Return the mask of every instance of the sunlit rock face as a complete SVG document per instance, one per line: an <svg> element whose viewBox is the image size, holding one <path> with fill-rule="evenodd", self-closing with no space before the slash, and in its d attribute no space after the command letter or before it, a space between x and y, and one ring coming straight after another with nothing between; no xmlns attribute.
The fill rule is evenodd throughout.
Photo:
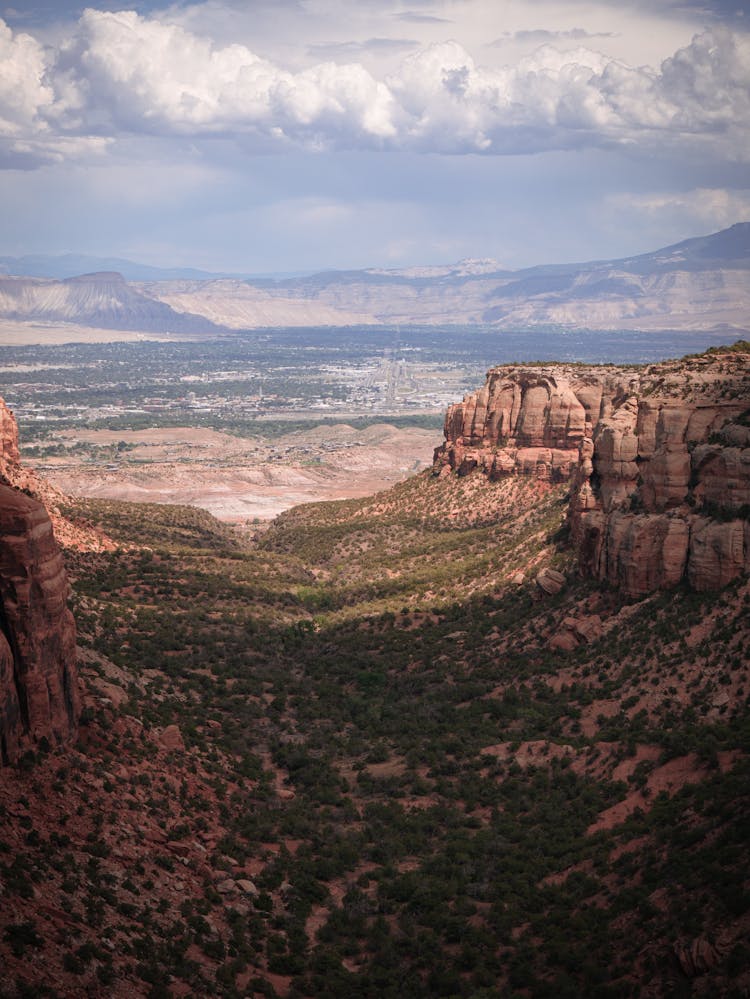
<svg viewBox="0 0 750 999"><path fill-rule="evenodd" d="M622 390L619 370L612 368L587 368L576 366L552 365L491 368L483 388L448 409L444 428L446 443L434 453L436 469L448 468L464 474L478 467L495 479L510 474L531 475L550 482L566 481L578 463L581 444L613 397Z"/></svg>
<svg viewBox="0 0 750 999"><path fill-rule="evenodd" d="M750 418L750 354L741 350L718 350L705 355L653 365L644 369L564 365L498 367L490 370L484 387L447 410L444 443L435 453L435 474L467 474L477 468L493 479L511 475L530 475L548 483L571 482L569 519L582 573L618 587L628 596L636 597L686 581L696 590L717 589L750 569Z"/></svg>

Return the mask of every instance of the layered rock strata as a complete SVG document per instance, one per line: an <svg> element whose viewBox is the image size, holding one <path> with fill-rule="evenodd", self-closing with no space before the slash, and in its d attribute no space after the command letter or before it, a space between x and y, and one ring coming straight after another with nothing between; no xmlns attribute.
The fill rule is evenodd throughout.
<svg viewBox="0 0 750 999"><path fill-rule="evenodd" d="M49 515L42 502L8 483L13 480L25 485L27 480L19 463L17 429L11 412L0 402L0 766L15 762L25 750L46 742L51 746L67 742L75 737L80 709L76 663L75 625L67 603L69 586Z"/></svg>
<svg viewBox="0 0 750 999"><path fill-rule="evenodd" d="M617 586L632 598L686 581L696 590L719 589L750 567L750 353L744 349L718 350L700 356L639 368L564 366L515 366L490 369L484 387L447 411L444 445L435 451L435 474L467 474L477 468L494 479L509 475L533 475L548 483L571 482L569 519L582 573Z"/></svg>

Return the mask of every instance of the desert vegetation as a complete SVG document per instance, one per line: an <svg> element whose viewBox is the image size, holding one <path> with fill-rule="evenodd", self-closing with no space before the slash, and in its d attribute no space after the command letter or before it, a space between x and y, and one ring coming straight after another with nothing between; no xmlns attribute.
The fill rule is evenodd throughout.
<svg viewBox="0 0 750 999"><path fill-rule="evenodd" d="M96 524L118 543L114 552L67 553L87 696L79 744L71 754L38 751L3 778L0 871L5 893L3 995L559 996L742 995L747 981L750 902L744 860L748 829L748 585L744 577L717 595L677 590L633 602L577 577L565 527L566 489L519 478L498 483L477 476L434 478L427 472L371 499L297 507L259 535L233 530L195 509L87 500L66 512ZM567 579L558 594L545 594L534 579L551 566ZM598 626L567 650L555 640L577 623L579 636L595 618Z"/></svg>

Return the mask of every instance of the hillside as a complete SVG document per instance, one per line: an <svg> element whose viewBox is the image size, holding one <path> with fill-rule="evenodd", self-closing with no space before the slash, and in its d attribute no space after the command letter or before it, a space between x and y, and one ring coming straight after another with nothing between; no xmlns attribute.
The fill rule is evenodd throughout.
<svg viewBox="0 0 750 999"><path fill-rule="evenodd" d="M583 483L551 472L541 450L576 451L576 462L609 460L618 407L590 390L618 377L613 370L572 366L567 374L517 367L494 371L496 392L477 393L449 413L435 467L372 497L295 507L254 539L195 509L100 500L71 504L64 513L96 524L120 545L114 552L66 552L78 632L84 708L77 747L65 752L41 744L2 774L0 992L4 995L386 997L740 996L750 987L750 895L746 859L749 822L750 583L745 565L721 585L696 590L688 574L634 595L618 579L602 581L583 556L571 514ZM679 406L702 412L726 400L733 412L702 428L738 476L748 448L739 438L749 403L750 355L739 347L618 374L634 400L659 408L654 443ZM746 525L742 508L719 510L689 474L697 518ZM607 493L606 475L586 479L595 499ZM574 399L598 418L579 420Z"/></svg>

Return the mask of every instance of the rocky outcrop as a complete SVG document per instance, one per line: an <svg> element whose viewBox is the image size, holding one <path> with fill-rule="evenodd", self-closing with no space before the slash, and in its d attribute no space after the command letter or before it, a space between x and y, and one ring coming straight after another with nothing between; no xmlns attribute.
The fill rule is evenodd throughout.
<svg viewBox="0 0 750 999"><path fill-rule="evenodd" d="M626 400L613 400L612 410L600 419L581 449L581 459L574 475L570 520L583 571L618 587L633 598L686 580L695 590L719 589L750 568L750 450L746 423L750 409L750 353L745 350L726 350L646 367Z"/></svg>
<svg viewBox="0 0 750 999"><path fill-rule="evenodd" d="M559 628L551 637L548 643L550 648L571 651L582 645L590 644L602 635L602 623L599 615L593 614L585 617L567 617L563 619Z"/></svg>
<svg viewBox="0 0 750 999"><path fill-rule="evenodd" d="M509 475L532 475L548 483L571 482L569 520L582 572L620 588L627 596L636 597L686 581L697 591L722 587L750 567L750 346L738 346L643 368L564 366L515 366L490 369L484 388L448 410L445 423L445 444L435 452L434 473L464 475L478 468L494 480Z"/></svg>
<svg viewBox="0 0 750 999"><path fill-rule="evenodd" d="M554 595L560 592L564 587L566 580L564 574L556 570L549 568L545 568L538 573L535 580L538 587L545 593L549 595Z"/></svg>
<svg viewBox="0 0 750 999"><path fill-rule="evenodd" d="M588 369L577 366L519 366L490 369L482 389L448 408L444 429L446 443L435 452L435 467L465 474L479 467L494 480L512 473L531 475L549 482L567 481L578 463L580 446L613 399L624 392L623 373L614 368Z"/></svg>
<svg viewBox="0 0 750 999"><path fill-rule="evenodd" d="M0 397L0 483L6 484L35 497L54 515L58 514L57 505L64 500L63 494L31 470L21 464L18 427L14 414Z"/></svg>
<svg viewBox="0 0 750 999"><path fill-rule="evenodd" d="M68 583L49 517L42 503L6 485L0 485L0 760L4 765L16 761L25 749L37 745L44 739L51 745L67 742L75 736L80 708L75 660L75 628L72 615L67 606Z"/></svg>
<svg viewBox="0 0 750 999"><path fill-rule="evenodd" d="M12 412L0 398L0 480L7 481L14 471L20 470L20 458L18 432L17 424Z"/></svg>

